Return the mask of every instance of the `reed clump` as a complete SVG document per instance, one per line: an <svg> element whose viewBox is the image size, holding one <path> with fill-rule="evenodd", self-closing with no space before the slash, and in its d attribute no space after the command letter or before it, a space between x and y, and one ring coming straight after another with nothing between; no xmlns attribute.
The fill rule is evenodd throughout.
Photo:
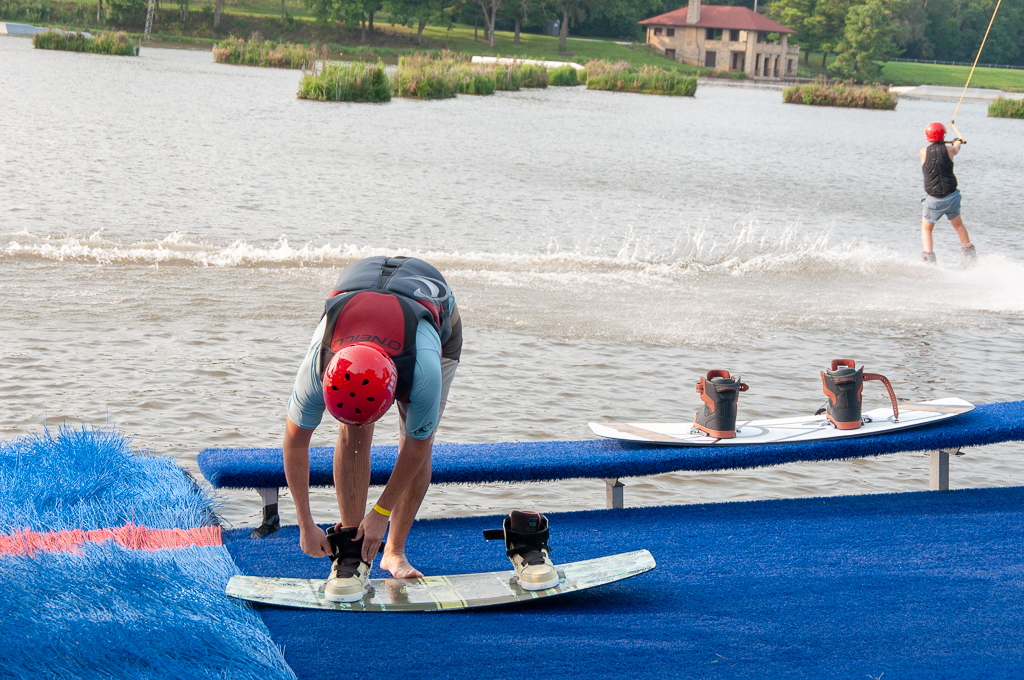
<svg viewBox="0 0 1024 680"><path fill-rule="evenodd" d="M783 92L784 103L883 110L895 110L898 100L897 95L889 91L884 85L856 85L851 82L826 81L822 79L818 79L811 83L788 87Z"/></svg>
<svg viewBox="0 0 1024 680"><path fill-rule="evenodd" d="M1024 99L1009 99L1001 96L991 103L988 110L988 117L999 117L1024 119Z"/></svg>
<svg viewBox="0 0 1024 680"><path fill-rule="evenodd" d="M694 96L697 88L697 80L695 76L689 76L677 71L669 71L652 66L643 66L638 69L623 61L613 64L602 61L592 61L587 64L587 76L586 85L587 89L673 96Z"/></svg>
<svg viewBox="0 0 1024 680"><path fill-rule="evenodd" d="M569 65L565 65L551 70L549 73L549 84L552 86L576 86L580 84L580 80L577 73L577 69Z"/></svg>
<svg viewBox="0 0 1024 680"><path fill-rule="evenodd" d="M124 32L103 33L90 37L78 32L68 32L52 30L33 35L32 41L35 48L125 56L137 56L140 48L132 42Z"/></svg>
<svg viewBox="0 0 1024 680"><path fill-rule="evenodd" d="M315 48L291 43L278 43L268 40L263 40L258 33L254 33L248 40L240 38L228 38L215 45L211 51L216 62L229 64L292 69L309 69L317 60L317 52Z"/></svg>
<svg viewBox="0 0 1024 680"><path fill-rule="evenodd" d="M457 72L469 66L469 59L446 50L436 55L422 52L400 57L398 67L391 79L393 96L427 99L454 98L460 88Z"/></svg>
<svg viewBox="0 0 1024 680"><path fill-rule="evenodd" d="M387 75L383 62L379 61L375 64L356 62L344 64L324 61L314 62L310 68L304 69L297 94L297 98L320 101L375 102L386 102L391 100L391 83Z"/></svg>

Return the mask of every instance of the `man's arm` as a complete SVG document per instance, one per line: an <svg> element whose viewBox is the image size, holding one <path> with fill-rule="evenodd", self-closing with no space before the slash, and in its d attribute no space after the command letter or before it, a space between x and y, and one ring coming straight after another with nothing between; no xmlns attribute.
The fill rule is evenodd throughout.
<svg viewBox="0 0 1024 680"><path fill-rule="evenodd" d="M311 557L322 557L330 554L331 549L325 534L315 523L312 516L309 501L309 445L313 430L299 427L288 417L283 446L283 458L286 477L297 515L297 522L300 528L300 544L303 551Z"/></svg>
<svg viewBox="0 0 1024 680"><path fill-rule="evenodd" d="M961 146L961 141L958 139L952 143L948 148L948 153L951 158L959 153Z"/></svg>

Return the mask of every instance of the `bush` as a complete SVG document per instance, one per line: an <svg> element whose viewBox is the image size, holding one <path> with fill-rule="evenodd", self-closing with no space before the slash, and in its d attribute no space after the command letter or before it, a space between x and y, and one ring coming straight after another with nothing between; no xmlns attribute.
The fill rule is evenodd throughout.
<svg viewBox="0 0 1024 680"><path fill-rule="evenodd" d="M853 108L859 108L883 110L895 110L898 101L897 96L884 86L878 85L858 86L850 82L844 83L819 79L815 82L786 88L783 92L783 99L785 103Z"/></svg>
<svg viewBox="0 0 1024 680"><path fill-rule="evenodd" d="M522 80L522 73L516 66L512 65L494 64L496 65L477 65L476 70L479 72L489 72L495 81L496 85L496 89L506 91L517 91L521 88Z"/></svg>
<svg viewBox="0 0 1024 680"><path fill-rule="evenodd" d="M375 65L359 62L349 64L325 63L319 69L315 62L310 70L303 73L297 94L297 98L321 101L384 102L391 100L391 86L382 62L378 61Z"/></svg>
<svg viewBox="0 0 1024 680"><path fill-rule="evenodd" d="M1024 99L1011 99L1000 96L999 98L991 103L988 110L989 117L1020 118L1024 118Z"/></svg>
<svg viewBox="0 0 1024 680"><path fill-rule="evenodd" d="M121 32L113 33L102 33L90 38L81 33L66 32L54 30L49 30L43 33L35 34L32 38L33 46L39 49L49 49L126 56L137 56L139 48L133 44L126 34Z"/></svg>
<svg viewBox="0 0 1024 680"><path fill-rule="evenodd" d="M30 23L35 21L44 22L50 19L51 11L51 4L45 0L0 0L0 20L15 22L22 21Z"/></svg>
<svg viewBox="0 0 1024 680"><path fill-rule="evenodd" d="M697 88L697 80L695 76L689 76L677 71L668 71L651 66L644 66L637 70L629 69L612 69L597 74L589 73L586 85L588 90L596 90L617 91L674 96L694 96Z"/></svg>
<svg viewBox="0 0 1024 680"><path fill-rule="evenodd" d="M576 86L580 84L577 74L577 70L571 66L567 65L556 68L550 71L549 78L550 85L555 86Z"/></svg>
<svg viewBox="0 0 1024 680"><path fill-rule="evenodd" d="M318 58L316 48L290 43L277 43L267 40L262 40L258 33L254 33L248 41L240 38L229 38L215 45L212 50L215 61L221 63L278 68L303 69L314 68ZM326 61L326 46L321 60Z"/></svg>

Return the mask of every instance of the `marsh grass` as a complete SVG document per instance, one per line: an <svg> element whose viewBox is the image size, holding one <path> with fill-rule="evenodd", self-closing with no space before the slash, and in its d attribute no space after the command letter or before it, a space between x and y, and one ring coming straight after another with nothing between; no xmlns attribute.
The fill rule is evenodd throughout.
<svg viewBox="0 0 1024 680"><path fill-rule="evenodd" d="M397 68L391 79L393 96L427 99L454 98L464 86L462 75L469 70L469 57L444 50L436 54L421 52L401 57Z"/></svg>
<svg viewBox="0 0 1024 680"><path fill-rule="evenodd" d="M552 86L576 86L580 84L576 69L571 66L567 65L552 69L549 73L549 84Z"/></svg>
<svg viewBox="0 0 1024 680"><path fill-rule="evenodd" d="M1024 99L1020 99L1016 100L1003 97L999 97L989 105L988 114L989 117L996 117L1024 119Z"/></svg>
<svg viewBox="0 0 1024 680"><path fill-rule="evenodd" d="M668 71L652 66L643 66L638 69L632 67L626 62L622 61L615 63L592 61L586 65L587 71L586 89L675 96L694 96L697 88L697 78L677 71Z"/></svg>
<svg viewBox="0 0 1024 680"><path fill-rule="evenodd" d="M139 47L134 45L126 34L122 32L110 33L101 33L90 38L81 33L50 30L43 33L36 34L31 38L35 48L125 56L138 56Z"/></svg>
<svg viewBox="0 0 1024 680"><path fill-rule="evenodd" d="M317 51L313 47L289 43L278 43L268 40L263 40L258 33L253 33L249 40L238 38L228 38L215 45L212 50L214 60L220 63L288 69L311 69L317 60Z"/></svg>
<svg viewBox="0 0 1024 680"><path fill-rule="evenodd" d="M785 103L810 105L883 110L895 110L898 100L897 95L888 91L885 86L877 85L860 86L848 83L819 79L815 82L786 88L783 92L783 99Z"/></svg>
<svg viewBox="0 0 1024 680"><path fill-rule="evenodd" d="M310 68L304 69L297 94L297 98L320 101L373 102L386 102L391 100L391 84L382 61L375 64L361 62L343 63L324 61L314 62Z"/></svg>

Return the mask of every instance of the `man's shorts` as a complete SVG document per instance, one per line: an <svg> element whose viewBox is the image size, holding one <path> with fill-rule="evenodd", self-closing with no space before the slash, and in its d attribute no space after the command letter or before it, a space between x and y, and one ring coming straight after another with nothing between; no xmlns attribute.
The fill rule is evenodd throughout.
<svg viewBox="0 0 1024 680"><path fill-rule="evenodd" d="M957 218L961 212L961 195L959 190L954 190L952 193L944 197L938 198L931 196L927 196L922 199L923 209L923 218L929 223L934 224L944 215L950 220Z"/></svg>
<svg viewBox="0 0 1024 680"><path fill-rule="evenodd" d="M441 357L441 369L442 379L440 400L438 414L438 423L443 414L449 393L459 361L444 357ZM406 435L405 427L406 405L401 402L395 401L400 411L399 425L402 438Z"/></svg>

